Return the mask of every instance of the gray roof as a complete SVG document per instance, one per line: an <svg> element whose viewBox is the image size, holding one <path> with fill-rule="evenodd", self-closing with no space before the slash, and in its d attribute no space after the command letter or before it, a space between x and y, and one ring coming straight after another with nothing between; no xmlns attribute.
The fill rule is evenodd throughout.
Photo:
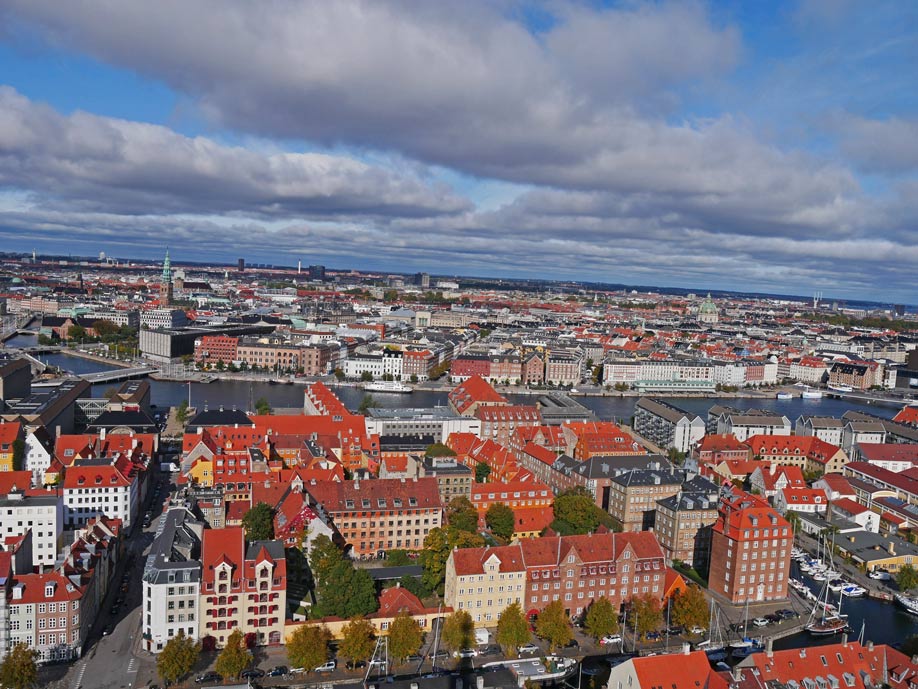
<svg viewBox="0 0 918 689"><path fill-rule="evenodd" d="M143 579L152 584L163 584L169 582L169 573L186 572L184 581L193 583L200 581L201 575L200 551L202 534L205 526L203 522L197 520L192 513L183 507L169 509L161 518L157 532L146 561Z"/></svg>
<svg viewBox="0 0 918 689"><path fill-rule="evenodd" d="M552 464L552 468L567 475L575 473L590 479L598 479L607 478L635 470L652 469L667 469L671 466L663 455L636 454L632 455L594 456L587 460L583 461L575 459L567 455L562 455Z"/></svg>
<svg viewBox="0 0 918 689"><path fill-rule="evenodd" d="M246 560L255 560L262 548L265 548L272 559L276 561L285 559L285 555L283 543L281 541L273 540L271 541L254 541L249 544L247 549L246 556Z"/></svg>
<svg viewBox="0 0 918 689"><path fill-rule="evenodd" d="M675 423L686 417L689 421L696 419L698 415L686 411L657 398L641 397L636 404L636 407L644 409L653 414L674 423Z"/></svg>
<svg viewBox="0 0 918 689"><path fill-rule="evenodd" d="M671 470L636 470L625 472L612 478L612 482L627 486L671 485L681 485L685 479L685 473L680 470L673 469Z"/></svg>

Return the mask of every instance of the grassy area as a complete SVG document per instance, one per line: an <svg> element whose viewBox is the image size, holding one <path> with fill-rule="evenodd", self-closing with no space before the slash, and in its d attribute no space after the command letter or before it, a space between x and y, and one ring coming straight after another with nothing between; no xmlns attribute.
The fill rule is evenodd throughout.
<svg viewBox="0 0 918 689"><path fill-rule="evenodd" d="M682 562L673 562L673 568L685 577L706 588L708 587L708 583L706 579L701 576L698 571Z"/></svg>

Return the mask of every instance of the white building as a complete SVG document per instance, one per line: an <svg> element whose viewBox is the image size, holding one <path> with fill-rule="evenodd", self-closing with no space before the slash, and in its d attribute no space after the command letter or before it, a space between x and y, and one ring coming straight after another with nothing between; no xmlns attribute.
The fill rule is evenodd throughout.
<svg viewBox="0 0 918 689"><path fill-rule="evenodd" d="M833 417L799 416L795 423L794 431L795 435L808 436L814 436L825 442L841 447L842 443L842 434L844 422L840 419Z"/></svg>
<svg viewBox="0 0 918 689"><path fill-rule="evenodd" d="M884 425L878 421L867 421L849 420L845 424L842 430L842 438L840 446L850 456L854 456L855 446L859 444L880 444L886 442L886 431Z"/></svg>
<svg viewBox="0 0 918 689"><path fill-rule="evenodd" d="M32 486L42 487L45 472L50 468L54 447L54 443L44 427L39 427L28 432L25 439L25 469L32 472Z"/></svg>
<svg viewBox="0 0 918 689"><path fill-rule="evenodd" d="M641 398L634 407L634 430L640 435L660 447L666 449L673 448L687 454L691 449L705 434L705 421L699 416L685 411L658 399L648 398Z"/></svg>
<svg viewBox="0 0 918 689"><path fill-rule="evenodd" d="M344 361L342 369L347 378L361 378L366 371L376 380L380 380L385 376L390 376L395 380L403 380L403 360L401 351L386 350L378 352L359 354Z"/></svg>
<svg viewBox="0 0 918 689"><path fill-rule="evenodd" d="M153 330L158 329L171 329L183 327L188 325L188 320L184 311L179 309L153 309L140 314L140 326Z"/></svg>
<svg viewBox="0 0 918 689"><path fill-rule="evenodd" d="M33 496L25 496L23 491L14 491L0 498L0 535L3 539L21 536L28 530L32 529L32 565L41 569L54 566L61 543L64 521L62 497L53 494Z"/></svg>
<svg viewBox="0 0 918 689"><path fill-rule="evenodd" d="M143 584L142 632L146 650L155 653L161 651L169 639L183 632L187 638L197 639L200 616L198 612L201 576L200 549L205 523L195 519L194 515L183 507L177 507L169 510L161 519L161 525L144 567Z"/></svg>
<svg viewBox="0 0 918 689"><path fill-rule="evenodd" d="M79 464L69 467L65 474L63 490L64 512L66 524L71 527L84 525L89 518L101 514L114 518L121 519L125 529L129 529L135 520L140 499L140 482L138 476L131 470L132 464L126 457L119 457L113 465L107 463L112 460L108 458L97 460L81 460Z"/></svg>
<svg viewBox="0 0 918 689"><path fill-rule="evenodd" d="M758 413L725 413L717 420L717 434L733 434L739 441L743 442L755 435L776 435L787 436L791 435L791 422L786 416Z"/></svg>

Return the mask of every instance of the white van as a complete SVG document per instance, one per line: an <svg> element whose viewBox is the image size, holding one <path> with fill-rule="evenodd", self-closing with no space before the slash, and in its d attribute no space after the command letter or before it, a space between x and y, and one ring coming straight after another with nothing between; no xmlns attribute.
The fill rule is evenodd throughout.
<svg viewBox="0 0 918 689"><path fill-rule="evenodd" d="M483 629L475 629L475 635L476 643L481 646L489 643L490 638L490 634L487 629L481 628Z"/></svg>

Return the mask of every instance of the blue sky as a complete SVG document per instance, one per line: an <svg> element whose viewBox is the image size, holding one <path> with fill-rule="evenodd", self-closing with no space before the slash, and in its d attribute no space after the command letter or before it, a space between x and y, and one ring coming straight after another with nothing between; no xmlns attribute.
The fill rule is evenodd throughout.
<svg viewBox="0 0 918 689"><path fill-rule="evenodd" d="M737 289L912 301L918 190L918 4L799 0L776 3L485 1L462 3L278 1L270 12L243 0L146 3L88 0L77 8L45 0L1 0L0 17L0 242L9 249L157 257L168 243L176 256L197 260L319 261L333 266L459 274L555 277L715 289Z"/></svg>

